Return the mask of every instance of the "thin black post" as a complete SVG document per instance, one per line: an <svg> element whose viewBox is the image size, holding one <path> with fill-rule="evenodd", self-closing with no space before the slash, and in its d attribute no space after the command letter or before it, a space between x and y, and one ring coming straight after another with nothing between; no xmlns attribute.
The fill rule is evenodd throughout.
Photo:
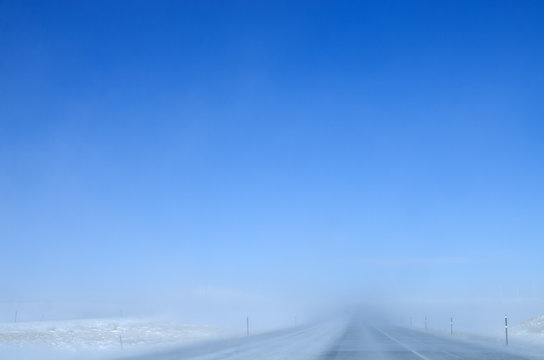
<svg viewBox="0 0 544 360"><path fill-rule="evenodd" d="M450 335L453 335L453 317L451 317L450 320Z"/></svg>
<svg viewBox="0 0 544 360"><path fill-rule="evenodd" d="M508 345L508 319L506 314L505 317L505 344Z"/></svg>
<svg viewBox="0 0 544 360"><path fill-rule="evenodd" d="M249 318L247 315L246 320L247 337L248 335L249 337Z"/></svg>

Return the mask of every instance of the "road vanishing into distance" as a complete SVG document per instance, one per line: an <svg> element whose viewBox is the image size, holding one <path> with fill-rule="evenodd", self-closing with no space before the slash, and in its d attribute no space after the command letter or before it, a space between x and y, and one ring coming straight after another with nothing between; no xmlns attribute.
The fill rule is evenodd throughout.
<svg viewBox="0 0 544 360"><path fill-rule="evenodd" d="M456 336L444 335L393 326L385 326L368 325L361 321L352 321L341 326L337 324L330 326L317 325L273 332L254 336L216 341L150 354L123 358L134 360L279 360L440 360L528 360L544 359L544 350L502 345L492 342L464 340Z"/></svg>

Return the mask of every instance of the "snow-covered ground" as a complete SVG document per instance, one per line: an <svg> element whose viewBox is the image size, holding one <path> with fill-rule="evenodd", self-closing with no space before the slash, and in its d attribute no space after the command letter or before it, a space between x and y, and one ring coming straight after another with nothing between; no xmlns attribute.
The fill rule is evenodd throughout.
<svg viewBox="0 0 544 360"><path fill-rule="evenodd" d="M514 338L522 339L522 340L530 342L537 343L544 345L544 314L530 319L519 324L511 327L511 333Z"/></svg>
<svg viewBox="0 0 544 360"><path fill-rule="evenodd" d="M106 358L123 354L150 350L167 346L189 344L206 340L229 336L227 331L212 327L184 325L166 321L143 319L83 319L85 320L28 322L0 324L0 358L5 360L9 359L56 358Z"/></svg>

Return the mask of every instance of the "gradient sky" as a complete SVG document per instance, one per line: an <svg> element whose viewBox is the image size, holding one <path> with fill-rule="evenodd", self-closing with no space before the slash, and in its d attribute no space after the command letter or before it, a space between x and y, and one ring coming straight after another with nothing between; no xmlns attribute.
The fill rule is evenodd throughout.
<svg viewBox="0 0 544 360"><path fill-rule="evenodd" d="M331 2L125 1L3 1L0 9L0 301L37 301L80 298L105 298L152 293L204 293L221 298L292 296L330 294L439 298L496 297L543 298L544 210L544 8L540 1L406 1Z"/></svg>

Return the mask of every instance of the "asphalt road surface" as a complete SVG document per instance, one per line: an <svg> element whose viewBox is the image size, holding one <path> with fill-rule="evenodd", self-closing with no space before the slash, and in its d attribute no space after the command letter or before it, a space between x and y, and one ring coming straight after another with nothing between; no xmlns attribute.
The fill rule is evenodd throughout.
<svg viewBox="0 0 544 360"><path fill-rule="evenodd" d="M498 345L486 345L462 341L457 339L425 332L396 327L379 327L367 326L357 323L352 323L343 334L323 356L320 360L350 360L363 359L416 360L500 360L508 360L536 359L543 357L526 354L520 355L515 353L513 349Z"/></svg>
<svg viewBox="0 0 544 360"><path fill-rule="evenodd" d="M537 349L502 345L498 343L479 341L461 340L458 336L441 335L393 326L370 326L361 321L353 321L346 326L315 326L290 329L259 335L223 340L170 350L156 353L125 357L124 359L139 360L360 360L509 360L544 360L544 352Z"/></svg>

